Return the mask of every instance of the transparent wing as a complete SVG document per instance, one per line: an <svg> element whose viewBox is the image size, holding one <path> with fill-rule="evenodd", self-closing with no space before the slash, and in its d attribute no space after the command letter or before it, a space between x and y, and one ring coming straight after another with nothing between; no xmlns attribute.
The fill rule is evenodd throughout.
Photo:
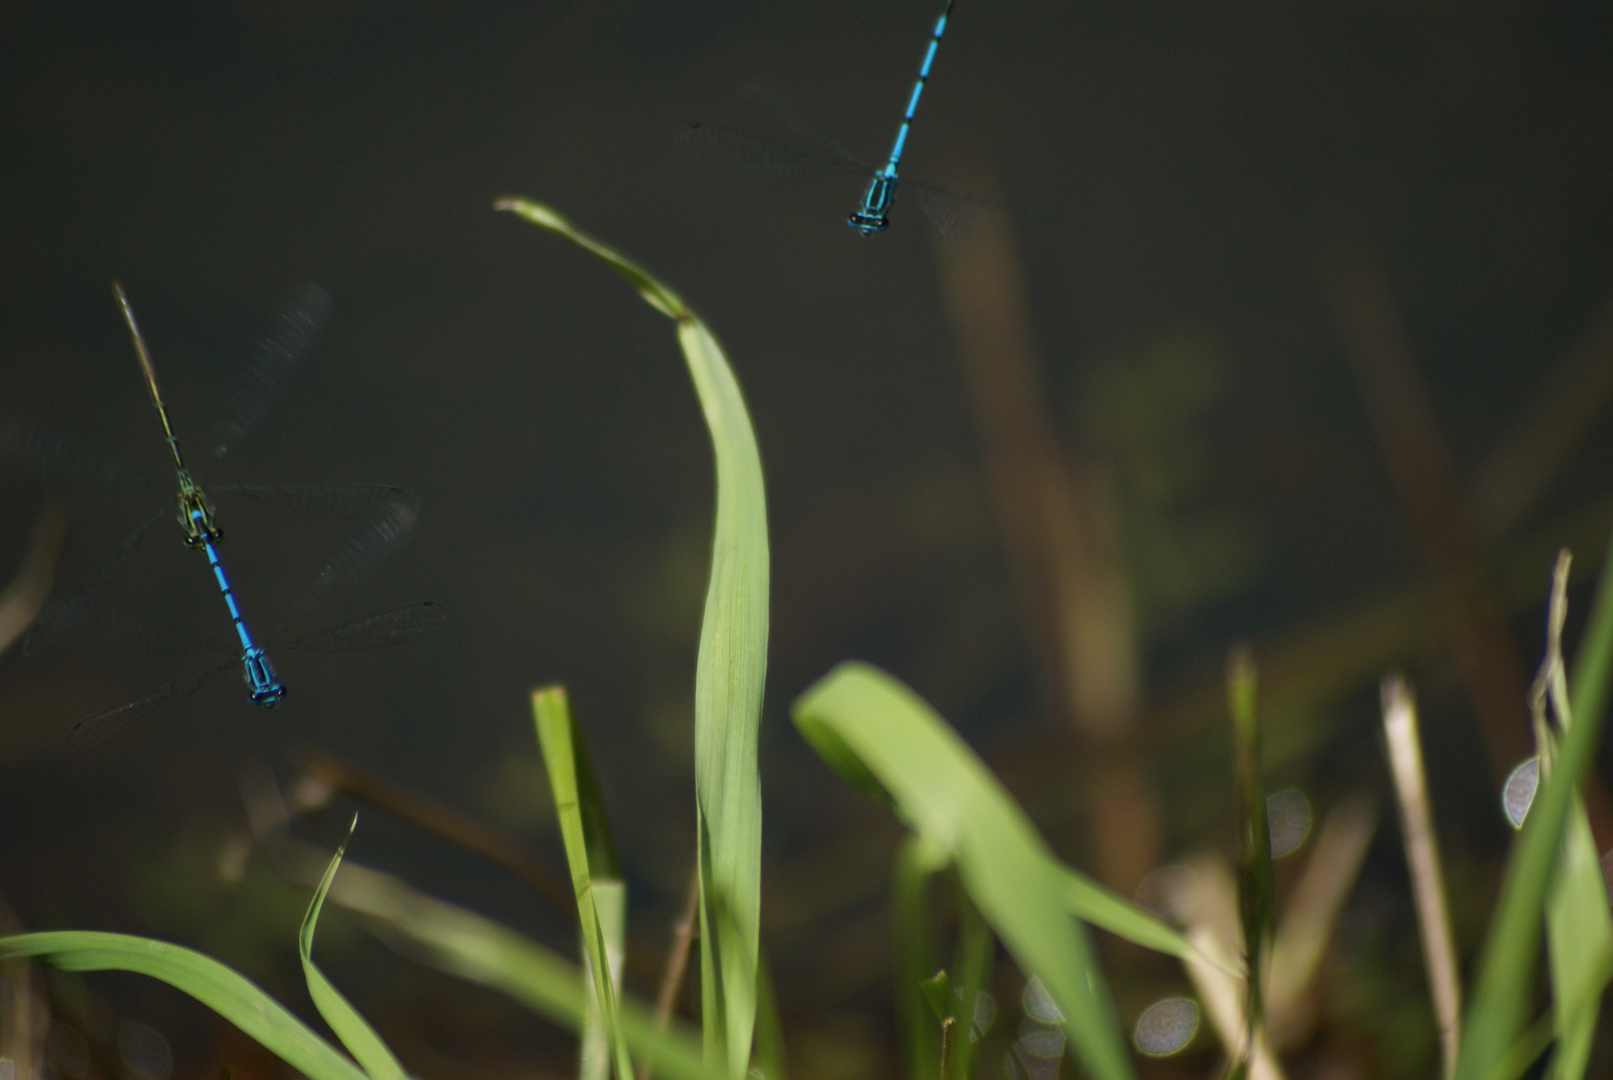
<svg viewBox="0 0 1613 1080"><path fill-rule="evenodd" d="M214 460L222 459L260 424L287 378L308 354L329 314L332 302L329 295L313 283L304 283L296 289L291 299L276 312L269 331L256 345L245 374L228 399L226 415L208 445L209 453Z"/></svg>
<svg viewBox="0 0 1613 1080"><path fill-rule="evenodd" d="M149 518L91 573L75 582L61 595L48 602L31 628L24 643L24 654L32 655L84 622L85 613L91 608L122 566L140 546L152 527L162 520L172 516L172 507L164 507ZM110 613L102 613L111 620Z"/></svg>
<svg viewBox="0 0 1613 1080"><path fill-rule="evenodd" d="M77 753L121 739L163 707L184 700L214 677L239 665L233 660L141 698L116 706L75 724L68 735L68 750Z"/></svg>
<svg viewBox="0 0 1613 1080"><path fill-rule="evenodd" d="M830 154L865 173L872 173L875 169L855 156L841 143L812 125L785 97L773 89L753 83L742 92L742 97L780 122L797 135L827 150Z"/></svg>
<svg viewBox="0 0 1613 1080"><path fill-rule="evenodd" d="M293 605L285 621L294 624L346 588L365 579L417 526L420 508L419 498L408 490L391 485L359 484L355 485L310 485L226 486L213 489L219 495L231 495L259 504L310 510L343 512L363 519L357 530L349 533L318 574L313 585Z"/></svg>
<svg viewBox="0 0 1613 1080"><path fill-rule="evenodd" d="M1033 214L1000 201L957 191L920 181L904 179L899 180L898 189L911 189L925 216L942 236L959 241L966 240L976 227L982 210L1004 213L1032 222L1046 222L1045 215Z"/></svg>
<svg viewBox="0 0 1613 1080"><path fill-rule="evenodd" d="M675 136L679 147L691 156L709 165L755 172L781 177L815 175L838 171L864 172L861 166L849 160L817 154L748 133L696 123L689 125Z"/></svg>
<svg viewBox="0 0 1613 1080"><path fill-rule="evenodd" d="M427 601L364 618L324 632L299 639L277 647L277 651L288 652L295 651L329 653L365 650L389 646L437 629L446 617L440 606Z"/></svg>
<svg viewBox="0 0 1613 1080"><path fill-rule="evenodd" d="M156 484L151 473L115 458L89 439L75 432L38 426L16 418L0 419L0 464L17 475L55 489L65 487L73 492L85 490L152 487Z"/></svg>

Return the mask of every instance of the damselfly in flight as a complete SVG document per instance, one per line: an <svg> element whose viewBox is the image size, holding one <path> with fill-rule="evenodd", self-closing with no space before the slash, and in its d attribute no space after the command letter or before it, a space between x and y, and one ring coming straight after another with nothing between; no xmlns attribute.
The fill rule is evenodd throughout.
<svg viewBox="0 0 1613 1080"><path fill-rule="evenodd" d="M363 576L387 552L411 532L418 518L418 501L412 493L389 485L199 485L181 452L158 385L151 355L121 287L114 286L148 389L161 421L175 472L164 486L173 500L176 480L180 523L187 545L202 552L224 599L238 646L240 663L252 701L270 707L287 692L266 649L248 628L219 554L220 529L212 495L224 494L262 505L358 515L364 520L360 530L343 535L339 547L325 559L311 589L293 604L273 639L286 642L285 628L302 622L307 614L343 586ZM230 396L230 410L207 445L209 459L220 461L261 421L281 384L306 354L329 307L329 297L315 286L305 284L278 314L271 333L260 342L244 378ZM121 465L83 438L14 421L0 422L0 460L45 483L54 498L78 489L99 504L117 491L150 489L154 481L145 471ZM157 522L174 511L169 507L152 514L97 570L47 606L32 630L25 650L32 651L78 624L90 610L105 619L112 615L96 601ZM429 604L404 609L280 646L295 650L328 652L383 645L436 625L442 615ZM79 727L103 730L102 718L117 714L131 718L181 694L174 690L199 685L218 672L214 671L105 713ZM141 638L174 638L172 633L154 634L144 618L135 622Z"/></svg>
<svg viewBox="0 0 1613 1080"><path fill-rule="evenodd" d="M252 703L271 707L285 695L287 689L280 680L266 651L254 640L240 611L216 548L223 535L216 523L212 504L204 490L195 483L185 462L162 400L151 358L122 285L115 282L113 287L131 335L136 353L154 405L157 411L176 470L178 489L178 520L184 532L186 546L204 552L242 646L241 665Z"/></svg>
<svg viewBox="0 0 1613 1080"><path fill-rule="evenodd" d="M916 109L955 1L947 0L936 21L886 163L876 167L852 154L839 142L816 131L772 93L752 86L745 95L778 117L797 134L817 144L818 151L805 150L761 136L705 124L691 124L678 135L678 144L694 157L716 165L779 175L803 175L836 171L853 172L868 178L862 199L846 223L865 237L887 229L898 186L911 189L932 225L943 235L960 240L973 230L979 209L1008 210L1001 202L898 176L898 170Z"/></svg>

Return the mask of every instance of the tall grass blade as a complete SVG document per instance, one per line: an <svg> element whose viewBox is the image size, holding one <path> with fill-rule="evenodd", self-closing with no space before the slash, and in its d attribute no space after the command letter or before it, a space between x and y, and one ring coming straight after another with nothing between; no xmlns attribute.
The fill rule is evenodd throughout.
<svg viewBox="0 0 1613 1080"><path fill-rule="evenodd" d="M1100 1080L1133 1077L1131 1057L1101 971L1095 965L1084 929L1069 916L1059 864L1018 806L962 740L916 694L891 677L865 664L840 664L794 703L794 718L804 737L832 762L853 755L886 790L909 825L934 846L951 854L966 891L1025 974L1039 978L1065 1017L1077 1056L1091 1075Z"/></svg>
<svg viewBox="0 0 1613 1080"><path fill-rule="evenodd" d="M1593 759L1605 716L1608 675L1613 658L1613 553L1605 559L1589 621L1572 673L1570 701L1574 721L1560 744L1551 777L1542 784L1514 845L1498 905L1481 955L1472 1004L1466 1018L1457 1071L1457 1080L1483 1080L1499 1067L1523 1030L1530 987L1535 973L1547 887L1560 847L1578 782Z"/></svg>
<svg viewBox="0 0 1613 1080"><path fill-rule="evenodd" d="M1269 952L1275 921L1275 901L1267 803L1260 773L1260 728L1258 714L1256 671L1251 653L1239 646L1229 656L1228 689L1234 739L1234 769L1240 820L1239 894L1246 955L1245 1053L1251 1052L1266 1020L1263 990L1265 959Z"/></svg>
<svg viewBox="0 0 1613 1080"><path fill-rule="evenodd" d="M1441 1045L1442 1073L1447 1079L1454 1074L1460 1040L1460 985L1454 944L1425 775L1415 705L1409 686L1396 675L1385 680L1382 689L1383 720L1402 824L1403 837Z"/></svg>
<svg viewBox="0 0 1613 1080"><path fill-rule="evenodd" d="M571 877L587 965L605 1045L619 1080L632 1080L633 1074L618 1020L616 1003L624 925L622 883L603 808L583 744L562 687L552 686L533 691L532 702L537 735L544 759ZM590 1080L590 1042L586 1023L583 1041L583 1080ZM597 895L596 886L603 886L604 895Z"/></svg>
<svg viewBox="0 0 1613 1080"><path fill-rule="evenodd" d="M57 931L0 938L0 962L33 957L60 970L80 972L112 970L129 971L159 979L203 1003L310 1080L370 1080L362 1069L249 980L209 957L177 945L131 935L82 931Z"/></svg>
<svg viewBox="0 0 1613 1080"><path fill-rule="evenodd" d="M695 682L696 794L701 896L703 1021L709 1053L722 1053L732 1076L741 1077L748 1067L755 1022L760 903L761 794L757 762L758 731L765 673L769 602L769 552L762 471L754 433L736 379L712 333L673 291L613 249L584 234L547 206L521 199L506 199L494 204L564 236L600 257L639 291L647 303L676 322L678 336L713 444L716 470L716 505L712 562L702 625Z"/></svg>
<svg viewBox="0 0 1613 1080"><path fill-rule="evenodd" d="M347 835L329 863L307 910L298 935L299 954L310 996L323 1018L372 1080L406 1080L404 1069L374 1030L312 961L311 954L315 929L324 902L357 824L356 814Z"/></svg>
<svg viewBox="0 0 1613 1080"><path fill-rule="evenodd" d="M1597 1022L1600 999L1609 977L1607 959L1613 948L1613 923L1606 884L1584 804L1576 790L1570 802L1562 849L1550 880L1545 901L1547 944L1552 990L1554 1030L1557 1044L1547 1072L1548 1080L1578 1080L1585 1075ZM1549 610L1546 654L1533 695L1537 734L1543 744L1538 748L1540 766L1548 777L1557 758L1556 735L1544 718L1548 701L1557 719L1557 730L1567 731L1573 722L1560 640L1567 612L1567 584L1571 559L1564 549L1555 565Z"/></svg>
<svg viewBox="0 0 1613 1080"><path fill-rule="evenodd" d="M950 862L947 852L938 850L920 834L906 838L895 858L892 883L892 918L895 946L894 969L896 1019L910 1080L933 1080L937 1077L940 1032L922 986L934 973L935 945L931 919L931 877Z"/></svg>

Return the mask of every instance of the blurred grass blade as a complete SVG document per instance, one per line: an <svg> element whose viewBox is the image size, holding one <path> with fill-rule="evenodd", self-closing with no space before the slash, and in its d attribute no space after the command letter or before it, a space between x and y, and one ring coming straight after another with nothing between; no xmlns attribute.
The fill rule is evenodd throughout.
<svg viewBox="0 0 1613 1080"><path fill-rule="evenodd" d="M329 863L307 910L298 935L299 954L310 996L323 1018L372 1080L407 1080L401 1065L373 1029L313 962L311 955L315 928L324 902L357 824L356 814L347 835Z"/></svg>
<svg viewBox="0 0 1613 1080"><path fill-rule="evenodd" d="M898 1031L910 1080L936 1080L940 1031L937 1024L946 1014L933 1020L933 1002L927 1004L924 983L935 972L935 946L931 915L931 877L950 862L947 854L918 834L909 836L896 853L892 883L892 918L895 949L894 964L895 1004Z"/></svg>
<svg viewBox="0 0 1613 1080"><path fill-rule="evenodd" d="M438 969L498 990L543 1016L577 1033L583 1028L585 991L582 969L526 937L476 913L422 893L394 876L349 862L329 892L332 902L365 917L365 925L394 950ZM670 1080L727 1080L725 1069L705 1062L697 1036L685 1025L674 1022L665 1032L658 1032L651 1010L625 996L618 998L618 1019L631 1052L650 1062L651 1074Z"/></svg>
<svg viewBox="0 0 1613 1080"><path fill-rule="evenodd" d="M855 755L898 804L911 827L938 848L950 852L967 893L1025 974L1039 978L1064 1016L1078 1057L1095 1080L1134 1076L1130 1053L1102 974L1094 962L1083 927L1069 916L1060 866L1024 814L964 742L916 694L891 677L867 665L850 663L837 666L796 701L793 711L796 724L813 747L839 743L844 753Z"/></svg>
<svg viewBox="0 0 1613 1080"><path fill-rule="evenodd" d="M1426 781L1415 704L1409 687L1399 676L1389 676L1382 686L1382 710L1389 757L1402 823L1403 838L1441 1046L1442 1076L1453 1076L1460 1039L1460 985L1454 944Z"/></svg>
<svg viewBox="0 0 1613 1080"><path fill-rule="evenodd" d="M532 692L534 718L570 872L588 970L591 975L601 1025L618 1080L632 1080L633 1074L617 1016L616 1002L624 921L621 910L614 912L614 947L609 939L595 888L596 883L617 892L610 902L622 907L621 880L604 812L584 746L574 722L563 687L551 686ZM583 1079L590 1080L588 1026L586 1022L583 1043Z"/></svg>
<svg viewBox="0 0 1613 1080"><path fill-rule="evenodd" d="M4 652L34 623L51 591L54 580L56 564L66 530L66 519L62 511L53 506L47 506L39 514L26 552L13 580L0 594L0 653Z"/></svg>
<svg viewBox="0 0 1613 1080"><path fill-rule="evenodd" d="M1501 894L1480 959L1472 1005L1466 1017L1457 1073L1458 1080L1484 1080L1497 1069L1521 1034L1535 973L1547 884L1557 858L1577 786L1594 756L1605 714L1608 675L1613 656L1613 554L1604 561L1595 601L1572 675L1570 700L1574 721L1559 746L1551 776L1543 782L1513 847Z"/></svg>
<svg viewBox="0 0 1613 1080"><path fill-rule="evenodd" d="M990 979L995 951L995 940L988 925L966 894L959 897L959 936L956 961L958 1006L958 1023L947 1076L949 1080L970 1080L974 1075L973 1060L976 1047L990 1022L990 1015L981 1018L981 997Z"/></svg>
<svg viewBox="0 0 1613 1080"><path fill-rule="evenodd" d="M1260 728L1258 714L1256 673L1252 655L1241 645L1229 654L1228 689L1234 739L1235 773L1241 827L1239 871L1241 913L1245 943L1246 987L1245 1023L1249 1033L1244 1046L1251 1049L1264 1026L1263 967L1274 929L1275 903L1267 803L1260 773Z"/></svg>
<svg viewBox="0 0 1613 1080"><path fill-rule="evenodd" d="M1201 959L1224 969L1227 973L1242 978L1242 968L1214 955L1201 953L1185 936L1156 915L1073 869L1062 865L1057 868L1060 888L1066 910L1082 920L1141 946L1182 959Z"/></svg>
<svg viewBox="0 0 1613 1080"><path fill-rule="evenodd" d="M748 1067L754 1026L760 904L761 793L756 758L768 634L769 552L762 471L754 433L736 380L712 333L675 293L619 253L581 232L547 206L521 199L506 199L494 204L564 236L600 257L634 286L653 308L672 318L713 444L716 470L716 506L712 561L701 631L695 682L697 840L701 872L702 982L703 1020L709 1053L723 1053L732 1076L741 1077Z"/></svg>
<svg viewBox="0 0 1613 1080"><path fill-rule="evenodd" d="M1548 885L1545 902L1547 942L1552 990L1554 1031L1557 1043L1547 1074L1549 1080L1578 1080L1585 1075L1597 1023L1600 1000L1608 978L1606 958L1613 947L1613 923L1606 884L1584 804L1577 790L1570 801L1562 849ZM1548 619L1547 648L1538 683L1540 697L1550 700L1560 730L1568 731L1573 723L1560 640L1567 612L1566 592L1571 559L1564 549L1555 565ZM1557 754L1553 730L1540 722L1540 765L1548 778Z"/></svg>
<svg viewBox="0 0 1613 1080"><path fill-rule="evenodd" d="M311 1080L369 1080L363 1070L250 981L209 957L179 946L136 936L101 932L61 931L0 938L0 962L33 957L58 969L75 972L113 970L135 972L161 980L210 1007L244 1033Z"/></svg>

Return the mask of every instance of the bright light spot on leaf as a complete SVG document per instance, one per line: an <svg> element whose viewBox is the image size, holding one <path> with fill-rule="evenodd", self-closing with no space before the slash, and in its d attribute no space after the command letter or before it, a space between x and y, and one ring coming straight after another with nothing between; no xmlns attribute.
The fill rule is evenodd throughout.
<svg viewBox="0 0 1613 1080"><path fill-rule="evenodd" d="M1297 789L1288 789L1273 793L1267 799L1267 813L1272 858L1280 858L1293 852L1303 845L1311 830L1312 816L1310 805L1305 795Z"/></svg>
<svg viewBox="0 0 1613 1080"><path fill-rule="evenodd" d="M1531 757L1515 767L1505 781L1502 793L1502 804L1505 815L1514 828L1521 828L1536 793L1538 785L1538 757Z"/></svg>
<svg viewBox="0 0 1613 1080"><path fill-rule="evenodd" d="M1026 984L1023 996L1023 1009L1027 1016L1042 1023L1053 1024L1063 1023L1065 1018L1062 1013L1038 978L1032 977Z"/></svg>
<svg viewBox="0 0 1613 1080"><path fill-rule="evenodd" d="M1134 1041L1139 1051L1148 1056L1161 1057L1175 1054L1188 1045L1197 1031L1199 1020L1199 1010L1195 1001L1185 998L1167 998L1153 1004L1140 1015L1134 1030Z"/></svg>

